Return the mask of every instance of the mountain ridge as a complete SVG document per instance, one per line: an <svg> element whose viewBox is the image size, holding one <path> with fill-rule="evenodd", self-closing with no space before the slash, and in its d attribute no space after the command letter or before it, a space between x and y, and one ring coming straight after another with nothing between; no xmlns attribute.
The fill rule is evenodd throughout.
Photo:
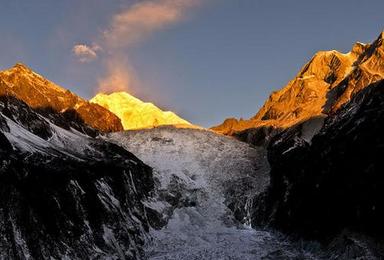
<svg viewBox="0 0 384 260"><path fill-rule="evenodd" d="M229 135L234 135L249 129L263 127L286 128L313 117L321 116L325 116L336 111L344 104L350 100L351 96L355 94L369 84L384 78L384 62L382 58L384 53L383 38L384 32L382 32L376 40L371 44L365 44L358 42L354 44L350 52L344 54L335 50L327 51L319 51L304 65L296 76L283 88L272 93L255 116L247 120L240 120L233 118L226 119L222 124L211 128L213 130L219 133Z"/></svg>
<svg viewBox="0 0 384 260"><path fill-rule="evenodd" d="M86 100L48 80L31 69L27 66L21 63L17 63L11 68L0 72L0 95L13 96L23 101L33 108L43 110L50 109L63 114L67 112L76 111L81 120L85 122L89 126L101 132L111 132L123 130L120 120L117 116L104 108L96 104L92 104Z"/></svg>

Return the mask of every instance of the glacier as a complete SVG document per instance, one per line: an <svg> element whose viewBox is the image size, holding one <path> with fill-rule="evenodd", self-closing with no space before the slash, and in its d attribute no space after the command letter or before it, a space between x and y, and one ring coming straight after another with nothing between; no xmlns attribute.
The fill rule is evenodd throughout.
<svg viewBox="0 0 384 260"><path fill-rule="evenodd" d="M145 130L129 131L109 134L107 140L121 145L154 169L154 176L157 180L156 193L145 205L158 213L164 218L163 226L149 230L150 238L147 242L144 249L146 257L151 260L170 259L178 260L183 259L232 259L236 260L253 259L291 259L299 257L307 259L316 259L312 252L290 242L278 233L265 230L257 230L250 227L247 220L249 207L246 202L255 195L265 190L269 181L268 172L269 168L264 150L222 135L218 135L208 130L196 129L182 129L168 126Z"/></svg>

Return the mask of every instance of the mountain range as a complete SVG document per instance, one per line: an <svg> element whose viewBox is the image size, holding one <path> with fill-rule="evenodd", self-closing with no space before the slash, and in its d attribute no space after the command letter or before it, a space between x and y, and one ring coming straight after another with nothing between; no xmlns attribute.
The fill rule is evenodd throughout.
<svg viewBox="0 0 384 260"><path fill-rule="evenodd" d="M283 89L273 93L254 117L248 120L229 119L211 130L196 127L172 112L162 110L153 104L144 102L126 93L99 94L88 101L46 79L21 63L0 73L0 259L256 259L382 259L384 255L384 231L382 223L384 216L384 167L381 156L384 152L384 32L371 44L356 43L348 54L343 54L335 50L318 52Z"/></svg>
<svg viewBox="0 0 384 260"><path fill-rule="evenodd" d="M113 132L131 129L146 128L150 128L162 125L178 125L181 127L193 127L189 122L181 118L171 111L163 111L151 103L144 102L132 96L125 92L113 93L109 95L100 93L89 101L83 99L69 91L44 78L32 70L22 63L18 63L13 68L0 72L1 95L12 95L22 100L34 109L44 110L51 109L65 115L69 115L74 112L90 127L102 132Z"/></svg>

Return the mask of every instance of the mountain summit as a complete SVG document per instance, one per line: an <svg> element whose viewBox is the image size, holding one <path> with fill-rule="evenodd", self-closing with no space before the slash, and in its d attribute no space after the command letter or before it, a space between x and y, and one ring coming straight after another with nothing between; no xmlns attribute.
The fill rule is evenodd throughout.
<svg viewBox="0 0 384 260"><path fill-rule="evenodd" d="M315 54L309 62L305 64L295 78L288 83L285 87L278 91L273 92L263 106L255 116L248 120L228 119L222 124L211 129L221 133L230 135L238 133L247 129L262 127L286 128L313 117L323 117L338 110L342 105L346 103L359 91L370 84L384 78L384 50L383 37L384 33L381 33L377 40L371 44L355 43L350 52L344 54L334 50L328 51L321 51Z"/></svg>
<svg viewBox="0 0 384 260"><path fill-rule="evenodd" d="M42 112L52 110L67 115L71 114L76 117L87 125L102 132L106 132L119 131L123 129L119 118L109 111L100 106L91 103L83 99L71 92L46 79L33 71L28 67L21 63L17 63L14 67L0 72L0 96L12 96L24 102L29 106Z"/></svg>
<svg viewBox="0 0 384 260"><path fill-rule="evenodd" d="M125 130L156 127L162 125L173 125L187 127L192 127L191 123L181 118L171 111L163 111L152 103L144 102L125 92L116 92L111 94L98 94L89 101L92 103L97 104L107 109L118 116L120 118Z"/></svg>

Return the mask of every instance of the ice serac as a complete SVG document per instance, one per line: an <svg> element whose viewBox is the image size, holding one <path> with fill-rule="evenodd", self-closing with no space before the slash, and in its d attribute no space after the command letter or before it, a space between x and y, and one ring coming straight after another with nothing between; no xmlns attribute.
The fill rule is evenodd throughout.
<svg viewBox="0 0 384 260"><path fill-rule="evenodd" d="M171 111L163 111L152 103L144 102L125 92L116 92L108 95L100 93L90 100L91 103L97 104L107 109L115 114L120 118L125 130L157 127L161 125L174 125L182 127L193 127L189 122L181 118Z"/></svg>
<svg viewBox="0 0 384 260"><path fill-rule="evenodd" d="M351 97L368 85L384 78L384 58L383 33L371 44L355 43L350 52L344 54L334 50L330 51L321 51L315 54L313 57L287 85L279 91L273 92L257 114L249 120L239 120L233 119L211 129L218 132L229 135L237 135L246 130L263 127L287 128L310 118L325 117L338 110L341 106L349 101Z"/></svg>
<svg viewBox="0 0 384 260"><path fill-rule="evenodd" d="M120 119L112 113L99 105L90 103L71 92L46 79L40 75L34 72L24 64L18 63L10 69L0 72L0 95L13 96L23 101L34 109L38 109L42 112L49 110L53 110L60 113L67 114L72 114L76 112L80 120L84 121L87 125L102 132L111 132L123 130Z"/></svg>

